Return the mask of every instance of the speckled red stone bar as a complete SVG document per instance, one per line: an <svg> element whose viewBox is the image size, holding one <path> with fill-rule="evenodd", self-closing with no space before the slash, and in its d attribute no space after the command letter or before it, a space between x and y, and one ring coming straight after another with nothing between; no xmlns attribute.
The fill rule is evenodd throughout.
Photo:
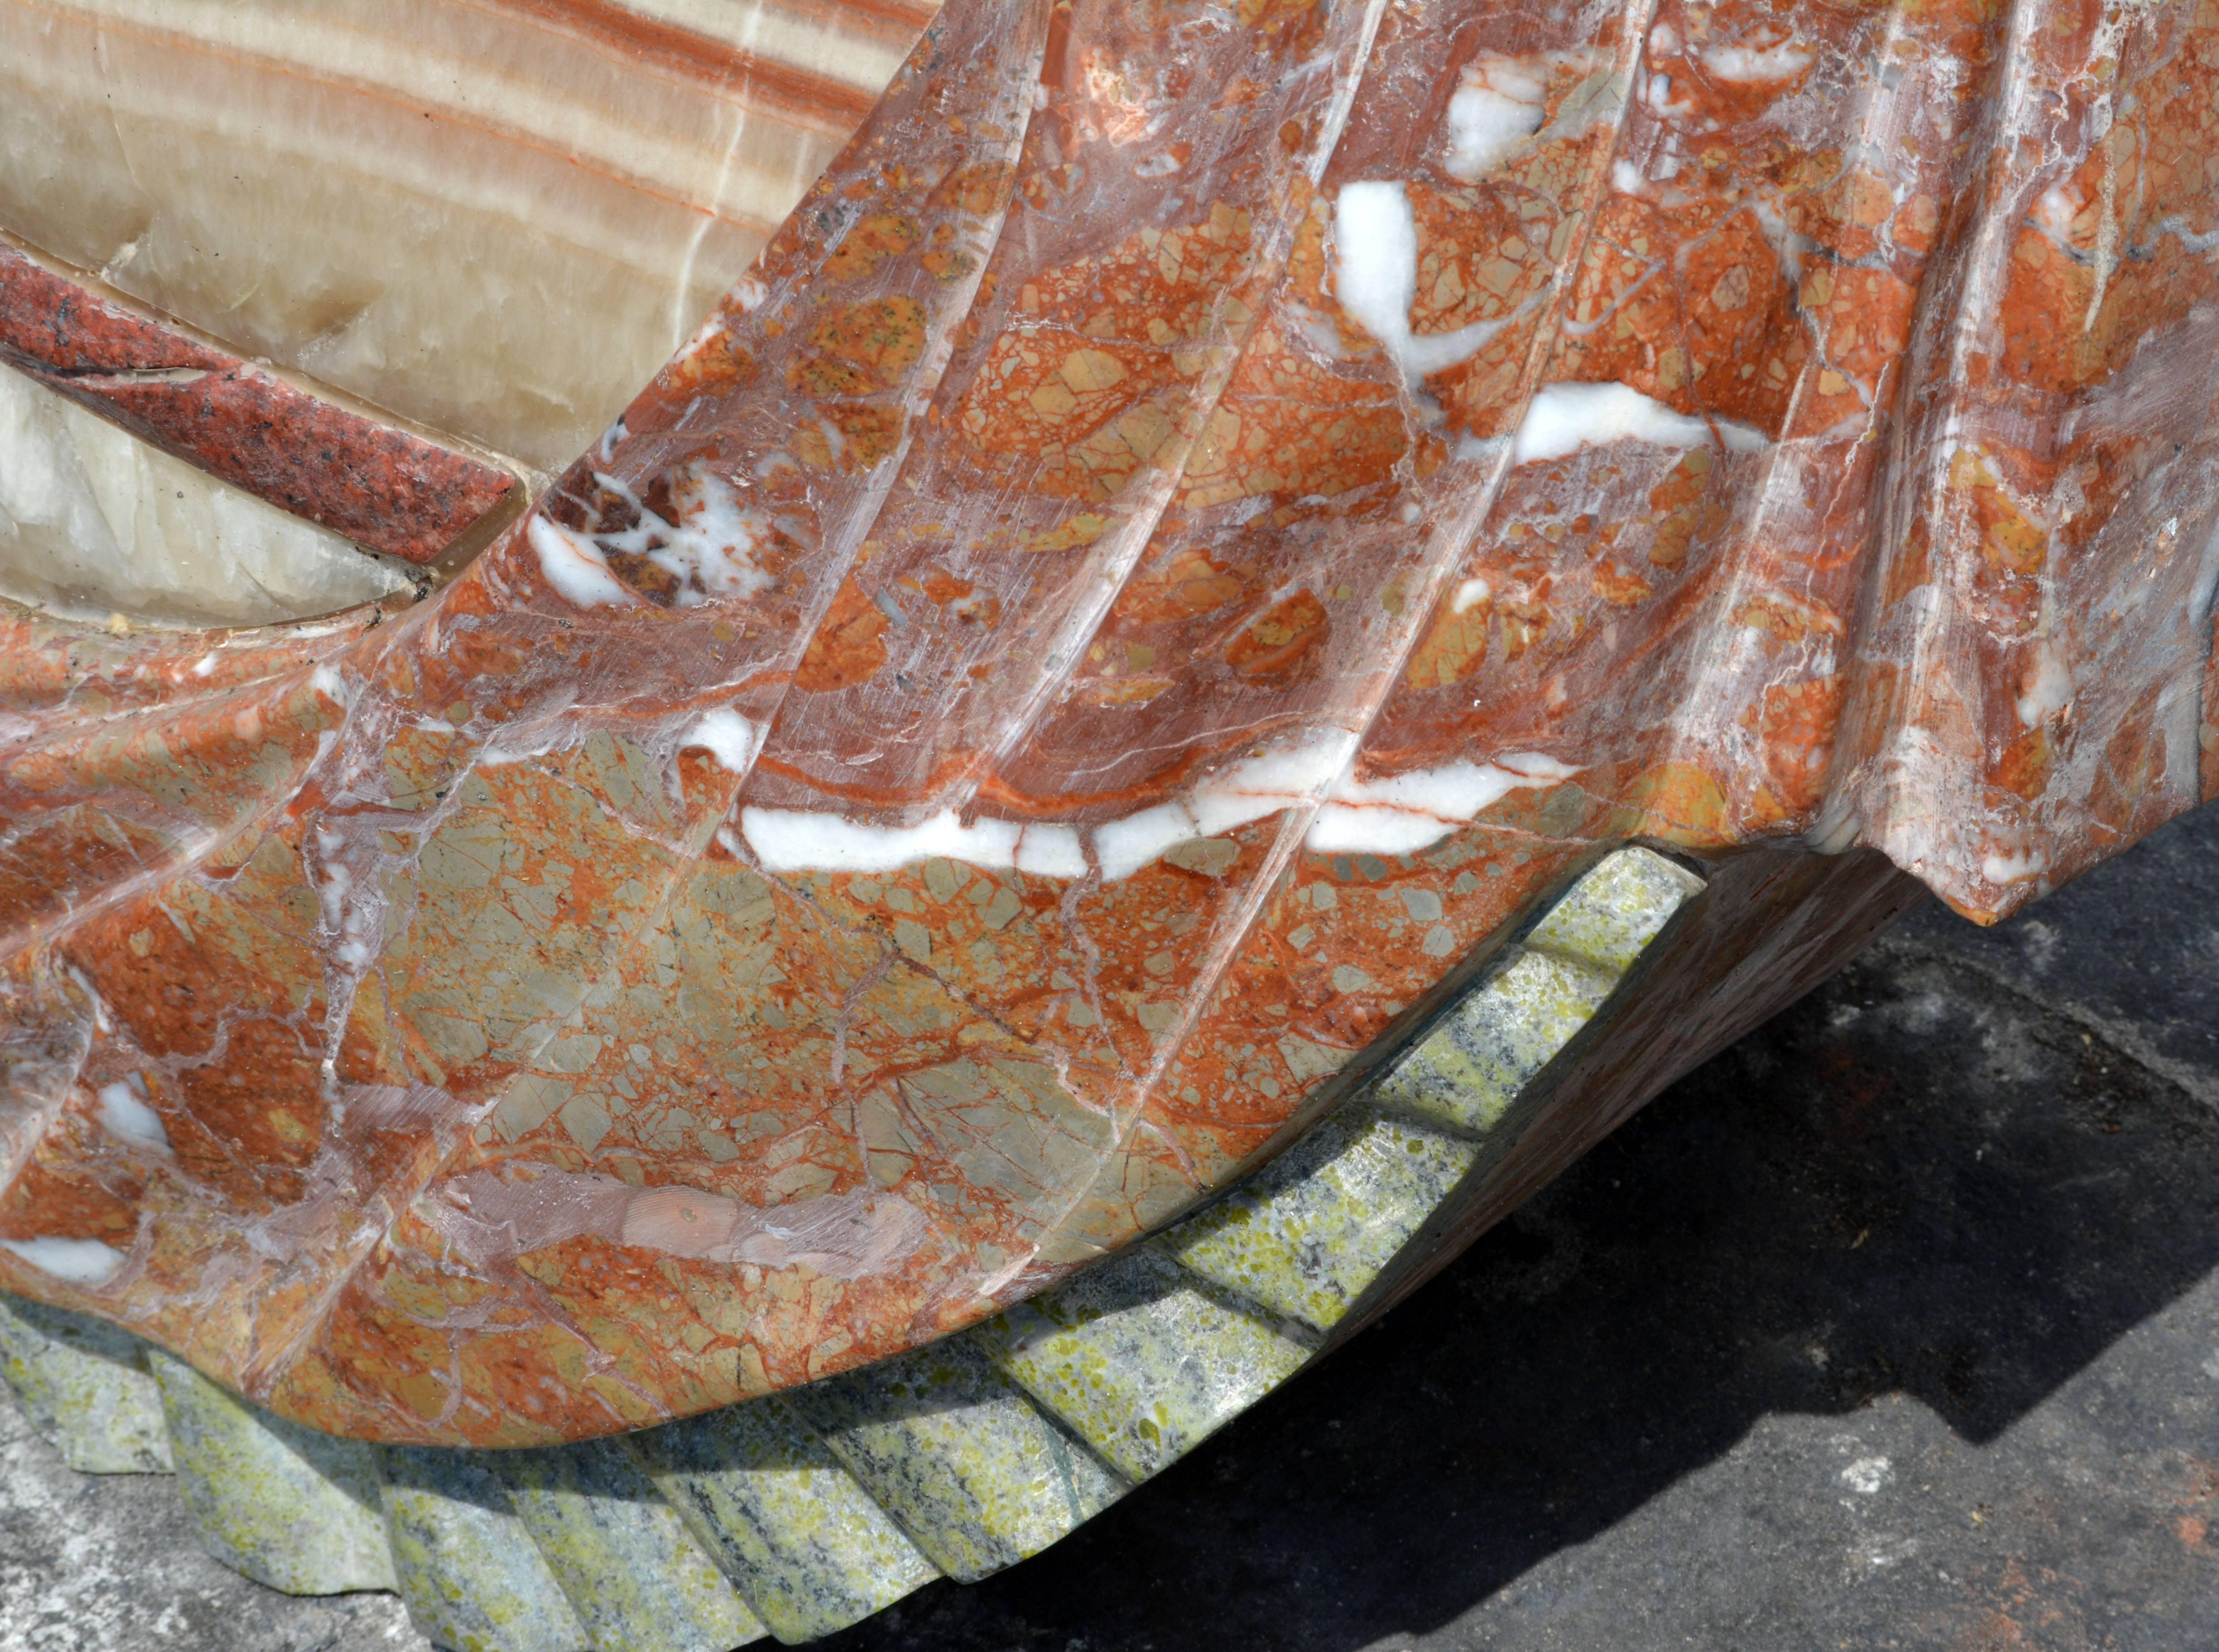
<svg viewBox="0 0 2219 1652"><path fill-rule="evenodd" d="M515 476L491 465L318 398L246 363L118 307L0 245L0 360L170 453L300 518L373 549L420 563L431 561L518 484Z"/></svg>

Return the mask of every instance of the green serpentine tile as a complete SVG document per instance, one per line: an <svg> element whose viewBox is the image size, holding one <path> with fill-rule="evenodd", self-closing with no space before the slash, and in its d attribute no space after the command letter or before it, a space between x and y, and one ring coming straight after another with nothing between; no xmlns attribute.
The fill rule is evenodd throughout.
<svg viewBox="0 0 2219 1652"><path fill-rule="evenodd" d="M1582 962L1525 950L1504 961L1493 978L1374 1087L1376 1098L1408 1117L1482 1136L1495 1130L1541 1071L1590 1018L1614 985L1616 978Z"/></svg>
<svg viewBox="0 0 2219 1652"><path fill-rule="evenodd" d="M594 1652L719 1652L761 1637L766 1631L618 1441L604 1439L553 1448L500 1452L494 1460L516 1512L575 1609Z"/></svg>
<svg viewBox="0 0 2219 1652"><path fill-rule="evenodd" d="M145 1366L144 1344L128 1332L83 1315L0 1295L0 1370L34 1428L59 1449L71 1469L91 1474L170 1472L172 1463L159 1391Z"/></svg>
<svg viewBox="0 0 2219 1652"><path fill-rule="evenodd" d="M1389 1114L1360 1100L1328 1116L1283 1154L1220 1202L1165 1234L1162 1243L1184 1267L1265 1307L1324 1332L1331 1329L1476 1161L1476 1145Z"/></svg>
<svg viewBox="0 0 2219 1652"><path fill-rule="evenodd" d="M1594 1015L1634 961L1702 884L1694 875L1649 850L1630 848L1607 857L1575 885L1501 960L1481 989L1470 994L1374 1086L1378 1101L1412 1118L1483 1136L1495 1128L1548 1063Z"/></svg>
<svg viewBox="0 0 2219 1652"><path fill-rule="evenodd" d="M1649 849L1633 848L1619 850L1601 861L1563 897L1525 937L1525 947L1590 964L1614 977L1622 977L1677 911L1705 886L1701 878Z"/></svg>
<svg viewBox="0 0 2219 1652"><path fill-rule="evenodd" d="M481 1452L381 1446L376 1456L383 1482L382 1501L400 1592L417 1627L436 1644L460 1652L587 1652L587 1633L550 1568L514 1512L506 1487Z"/></svg>
<svg viewBox="0 0 2219 1652"><path fill-rule="evenodd" d="M250 1406L173 1357L150 1347L146 1361L161 1389L173 1462L183 1501L200 1541L212 1555L251 1578L288 1593L316 1594L395 1587L372 1447L315 1432Z"/></svg>
<svg viewBox="0 0 2219 1652"><path fill-rule="evenodd" d="M1161 1253L1144 1246L1091 1267L1065 1284L1018 1306L975 1332L1002 1369L1131 1481L1146 1479L1176 1460L1297 1369L1315 1351L1315 1338L1289 1334L1246 1307L1230 1301Z"/></svg>
<svg viewBox="0 0 2219 1652"><path fill-rule="evenodd" d="M826 1635L868 1616L940 1574L782 1399L773 1395L625 1437L625 1443L694 1536L779 1641L794 1644Z"/></svg>
<svg viewBox="0 0 2219 1652"><path fill-rule="evenodd" d="M1264 1307L1330 1330L1477 1162L1482 1138L1595 1013L1644 948L1702 881L1653 852L1631 848L1610 855L1578 882L1450 1013L1376 1082L1225 1198L1161 1237L1181 1264Z"/></svg>
<svg viewBox="0 0 2219 1652"><path fill-rule="evenodd" d="M878 1364L790 1391L788 1397L862 1485L936 1567L960 1581L974 1581L1037 1553L1105 1508L1128 1488L1128 1484L1030 1403L969 1336L952 1338Z"/></svg>

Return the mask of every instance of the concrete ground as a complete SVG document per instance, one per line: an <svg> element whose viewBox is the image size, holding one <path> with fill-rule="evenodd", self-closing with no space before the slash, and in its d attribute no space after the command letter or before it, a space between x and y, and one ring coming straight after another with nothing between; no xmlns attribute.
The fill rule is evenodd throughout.
<svg viewBox="0 0 2219 1652"><path fill-rule="evenodd" d="M1911 916L1833 982L1675 1089L1384 1322L1053 1551L980 1587L938 1584L824 1646L828 1652L1359 1652L1938 1648L1966 1652L2219 1649L2219 810L2204 810L1997 931L1981 932L1934 907ZM0 1411L0 1647L32 1652L420 1648L389 1597L295 1602L237 1579L195 1551L167 1481L80 1479Z"/></svg>

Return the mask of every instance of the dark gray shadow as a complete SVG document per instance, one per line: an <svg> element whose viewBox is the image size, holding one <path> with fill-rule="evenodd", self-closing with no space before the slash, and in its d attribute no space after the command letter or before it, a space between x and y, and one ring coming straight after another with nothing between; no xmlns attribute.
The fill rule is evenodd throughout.
<svg viewBox="0 0 2219 1652"><path fill-rule="evenodd" d="M1914 1396L1970 1444L1990 1443L2132 1328L2219 1268L2219 1117L2197 1091L2219 1084L2219 816L2206 810L1992 935L1932 907L1912 916L1842 976L1675 1087L1389 1318L1051 1551L979 1587L936 1584L825 1649L1344 1650L1451 1623L1559 1550L1596 1537L1778 1413L1849 1416L1885 1394ZM1669 1548L1656 1555L1659 1592L1674 1587Z"/></svg>

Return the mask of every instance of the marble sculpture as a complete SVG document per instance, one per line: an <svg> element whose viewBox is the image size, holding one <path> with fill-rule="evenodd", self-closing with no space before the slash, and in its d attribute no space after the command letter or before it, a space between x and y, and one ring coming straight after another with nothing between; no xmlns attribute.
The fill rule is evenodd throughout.
<svg viewBox="0 0 2219 1652"><path fill-rule="evenodd" d="M28 1413L89 1472L174 1470L209 1548L280 1589L398 1588L436 1643L496 1652L805 1642L942 1575L971 1580L1038 1552L1379 1313L1673 1078L1805 991L1924 891L1992 922L2219 790L2212 606L2219 571L2219 9L2205 0L312 0L281 9L145 0L0 0L0 1359Z"/></svg>

